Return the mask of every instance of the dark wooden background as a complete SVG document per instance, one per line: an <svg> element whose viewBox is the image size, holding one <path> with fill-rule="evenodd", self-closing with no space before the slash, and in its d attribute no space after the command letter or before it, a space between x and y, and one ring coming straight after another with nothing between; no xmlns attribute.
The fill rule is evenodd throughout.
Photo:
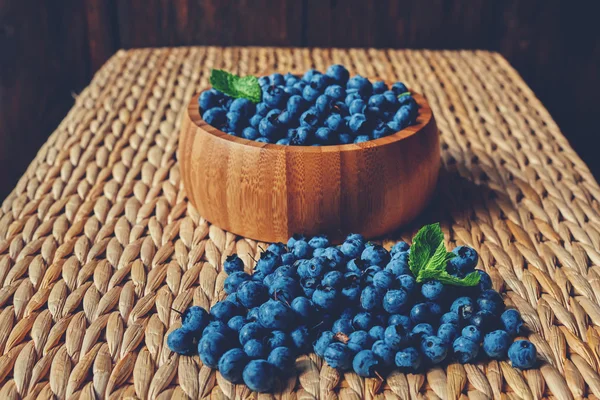
<svg viewBox="0 0 600 400"><path fill-rule="evenodd" d="M598 176L600 168L597 152L597 109L600 104L600 30L598 26L599 1L544 0L119 0L0 0L0 201L9 192L43 143L74 103L73 95L86 86L95 71L119 48L189 45L239 45L467 49L487 49L501 52L522 75L549 110L576 149Z"/></svg>

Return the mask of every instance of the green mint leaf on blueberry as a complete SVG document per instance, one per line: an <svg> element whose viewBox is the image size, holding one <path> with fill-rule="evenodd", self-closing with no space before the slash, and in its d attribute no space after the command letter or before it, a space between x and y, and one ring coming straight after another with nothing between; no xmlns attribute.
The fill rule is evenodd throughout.
<svg viewBox="0 0 600 400"><path fill-rule="evenodd" d="M457 255L453 253L447 252L443 241L444 236L439 224L439 223L427 225L420 229L414 238L410 251L409 267L418 282L423 282L429 280L437 280L444 284L459 286L474 286L478 284L480 277L477 272L473 272L462 278L457 277L450 274L446 271L448 261Z"/></svg>
<svg viewBox="0 0 600 400"><path fill-rule="evenodd" d="M402 93L397 96L397 98L400 98L404 96L410 96L411 94L412 93L408 91L403 93Z"/></svg>
<svg viewBox="0 0 600 400"><path fill-rule="evenodd" d="M211 70L210 82L214 89L234 98L245 98L255 103L260 102L262 93L257 77L253 76L249 76L241 77L223 70L215 69Z"/></svg>

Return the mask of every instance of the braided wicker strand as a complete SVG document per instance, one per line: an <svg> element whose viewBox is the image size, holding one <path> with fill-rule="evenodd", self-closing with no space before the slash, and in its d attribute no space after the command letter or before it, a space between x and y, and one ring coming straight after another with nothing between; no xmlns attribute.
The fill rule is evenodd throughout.
<svg viewBox="0 0 600 400"><path fill-rule="evenodd" d="M493 398L600 398L600 187L537 98L508 63L497 54L485 52L195 47L120 51L103 66L41 150L0 210L0 399L132 398L145 399L247 398L401 398L482 399ZM233 385L192 357L179 357L166 348L166 335L180 324L179 312L192 304L209 307L224 296L222 262L228 254L241 253L248 272L265 244L233 235L209 224L186 200L176 156L181 118L192 95L208 85L208 71L215 66L245 75L268 70L325 69L330 63L345 63L353 73L403 81L429 99L441 133L442 175L435 201L416 223L382 241L387 247L397 240L410 238L423 223L441 220L449 245L466 244L480 252L480 266L493 277L494 288L503 292L507 303L519 309L542 359L539 369L522 372L503 362L492 361L476 365L453 364L421 374L392 373L384 382L334 370L313 354L297 359L297 375L280 384L275 395L255 395L242 385Z"/></svg>

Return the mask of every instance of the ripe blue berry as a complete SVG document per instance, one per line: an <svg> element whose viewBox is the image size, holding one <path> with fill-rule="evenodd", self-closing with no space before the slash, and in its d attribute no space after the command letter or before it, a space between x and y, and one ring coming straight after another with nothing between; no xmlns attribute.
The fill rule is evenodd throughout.
<svg viewBox="0 0 600 400"><path fill-rule="evenodd" d="M223 264L224 269L227 274L229 275L235 272L239 271L243 271L244 267L243 261L239 258L237 254L233 254L233 255L228 256Z"/></svg>
<svg viewBox="0 0 600 400"><path fill-rule="evenodd" d="M333 368L337 368L343 370L347 370L352 367L353 353L351 349L345 344L337 342L334 342L329 345L324 352L323 357L328 364Z"/></svg>
<svg viewBox="0 0 600 400"><path fill-rule="evenodd" d="M408 333L402 325L391 325L386 328L384 335L384 340L386 344L393 350L397 351L408 339Z"/></svg>
<svg viewBox="0 0 600 400"><path fill-rule="evenodd" d="M537 356L537 352L535 346L530 342L526 340L516 340L510 347L508 351L508 356L512 363L513 367L524 369L529 369L535 366Z"/></svg>
<svg viewBox="0 0 600 400"><path fill-rule="evenodd" d="M352 324L355 329L360 330L368 330L372 327L374 320L374 319L371 313L367 312L360 312L356 314L352 320Z"/></svg>
<svg viewBox="0 0 600 400"><path fill-rule="evenodd" d="M384 340L378 340L374 342L371 350L381 359L384 365L388 366L392 366L394 362L394 356L395 354L392 348L387 345Z"/></svg>
<svg viewBox="0 0 600 400"><path fill-rule="evenodd" d="M395 276L390 272L384 270L376 273L373 277L373 286L383 289L391 289L395 282Z"/></svg>
<svg viewBox="0 0 600 400"><path fill-rule="evenodd" d="M453 343L453 351L456 358L460 363L468 363L474 361L477 356L479 349L479 344L470 340L463 336L458 336Z"/></svg>
<svg viewBox="0 0 600 400"><path fill-rule="evenodd" d="M261 305L259 309L258 320L263 327L270 329L287 329L294 316L290 307L283 304L282 302L271 299Z"/></svg>
<svg viewBox="0 0 600 400"><path fill-rule="evenodd" d="M422 338L421 346L421 350L424 356L430 361L434 364L442 362L446 357L448 350L448 344L443 341L443 340L436 336L426 336Z"/></svg>
<svg viewBox="0 0 600 400"><path fill-rule="evenodd" d="M224 289L227 294L235 293L240 284L245 281L250 279L250 277L246 272L237 271L239 272L234 272L227 277L224 282Z"/></svg>
<svg viewBox="0 0 600 400"><path fill-rule="evenodd" d="M238 335L239 341L242 346L246 344L249 340L261 338L264 334L264 330L260 323L256 322L251 322L244 325L240 330Z"/></svg>
<svg viewBox="0 0 600 400"><path fill-rule="evenodd" d="M210 317L206 310L201 307L196 306L192 306L185 310L185 311L182 315L182 328L193 333L197 337L202 331L210 322Z"/></svg>
<svg viewBox="0 0 600 400"><path fill-rule="evenodd" d="M368 332L370 337L375 341L384 340L385 330L386 329L382 326L378 325L377 326L373 326Z"/></svg>
<svg viewBox="0 0 600 400"><path fill-rule="evenodd" d="M239 332L240 330L247 322L243 316L239 315L232 318L228 321L227 325L232 331Z"/></svg>
<svg viewBox="0 0 600 400"><path fill-rule="evenodd" d="M338 302L338 293L336 289L329 287L318 287L312 295L312 300L314 304L323 309L328 310L335 308Z"/></svg>
<svg viewBox="0 0 600 400"><path fill-rule="evenodd" d="M349 334L349 342L357 345L361 347L362 349L371 348L371 347L375 340L370 336L368 332L363 330L358 330L360 331L355 331Z"/></svg>
<svg viewBox="0 0 600 400"><path fill-rule="evenodd" d="M480 330L476 326L472 325L469 325L464 327L461 333L462 336L478 344L481 343L482 338L482 334Z"/></svg>
<svg viewBox="0 0 600 400"><path fill-rule="evenodd" d="M409 347L404 349L397 352L395 356L395 363L397 367L408 370L412 372L416 370L420 367L421 363L421 356L419 352L415 347Z"/></svg>
<svg viewBox="0 0 600 400"><path fill-rule="evenodd" d="M357 113L352 115L348 123L348 127L353 133L358 135L358 134L363 133L365 132L363 132L366 127L367 123L367 119L365 115L361 113Z"/></svg>
<svg viewBox="0 0 600 400"><path fill-rule="evenodd" d="M450 344L451 343L455 340L458 335L458 329L456 325L452 324L442 324L438 327L437 336L445 342Z"/></svg>
<svg viewBox="0 0 600 400"><path fill-rule="evenodd" d="M413 328L411 333L419 337L431 336L434 335L434 330L432 326L430 324L426 323L420 323L416 325Z"/></svg>
<svg viewBox="0 0 600 400"><path fill-rule="evenodd" d="M443 293L444 289L444 285L440 282L435 280L430 281L426 282L422 285L421 290L423 297L431 301L439 299Z"/></svg>
<svg viewBox="0 0 600 400"><path fill-rule="evenodd" d="M297 259L303 259L307 258L311 253L312 255L312 249L308 244L306 241L300 240L295 242L293 247L292 252Z"/></svg>
<svg viewBox="0 0 600 400"><path fill-rule="evenodd" d="M523 322L520 315L518 311L514 309L507 309L501 316L502 325L509 335L514 337L520 332L523 325Z"/></svg>
<svg viewBox="0 0 600 400"><path fill-rule="evenodd" d="M473 301L471 298L467 297L459 297L451 304L450 311L457 313L458 313L459 309L459 307L466 305L470 305L472 308L474 305Z"/></svg>
<svg viewBox="0 0 600 400"><path fill-rule="evenodd" d="M342 272L338 271L330 271L325 274L321 282L322 286L327 286L339 289L340 288L344 285L345 281L344 275Z"/></svg>
<svg viewBox="0 0 600 400"><path fill-rule="evenodd" d="M283 346L288 346L290 343L290 339L286 333L282 331L277 330L273 330L265 337L268 348L272 350L272 349Z"/></svg>
<svg viewBox="0 0 600 400"><path fill-rule="evenodd" d="M292 301L299 293L300 288L296 279L287 276L283 276L279 277L276 276L273 282L269 288L269 294L274 298L288 302L288 303Z"/></svg>
<svg viewBox="0 0 600 400"><path fill-rule="evenodd" d="M389 253L383 246L379 245L374 245L370 246L367 246L361 255L361 260L369 262L370 265L374 265L382 267L386 265L390 261L390 257Z"/></svg>
<svg viewBox="0 0 600 400"><path fill-rule="evenodd" d="M422 322L426 322L430 320L429 311L429 306L425 303L418 303L413 306L410 312L410 317L413 322L417 324Z"/></svg>
<svg viewBox="0 0 600 400"><path fill-rule="evenodd" d="M252 390L258 392L267 392L273 389L275 379L274 366L270 363L264 360L253 360L248 363L243 372L243 382Z"/></svg>
<svg viewBox="0 0 600 400"><path fill-rule="evenodd" d="M292 249L294 245L297 241L305 241L306 239L306 237L304 235L300 234L293 234L292 237L290 237L287 243L287 247L288 249Z"/></svg>
<svg viewBox="0 0 600 400"><path fill-rule="evenodd" d="M170 350L176 353L184 355L191 355L194 351L194 333L183 328L179 328L171 332L168 336L167 340L167 344Z"/></svg>
<svg viewBox="0 0 600 400"><path fill-rule="evenodd" d="M404 309L408 301L408 294L402 289L395 290L390 290L384 295L383 302L383 306L384 310L391 314L398 313Z"/></svg>
<svg viewBox="0 0 600 400"><path fill-rule="evenodd" d="M459 317L457 313L455 312L450 311L444 314L443 314L440 320L442 324L448 323L453 324L458 326L459 324Z"/></svg>
<svg viewBox="0 0 600 400"><path fill-rule="evenodd" d="M331 331L323 331L313 345L313 349L318 356L323 357L325 351L330 344L333 343L335 334Z"/></svg>
<svg viewBox="0 0 600 400"><path fill-rule="evenodd" d="M265 357L266 349L262 342L256 339L252 339L245 343L244 347L244 351L248 357L252 359L263 358Z"/></svg>
<svg viewBox="0 0 600 400"><path fill-rule="evenodd" d="M299 353L304 353L310 348L311 338L310 332L306 326L302 325L295 329L290 333L290 337L293 344L294 349Z"/></svg>
<svg viewBox="0 0 600 400"><path fill-rule="evenodd" d="M224 353L219 360L218 365L218 369L221 375L227 380L233 383L237 383L241 381L244 368L248 361L248 357L242 349L238 348L233 348Z"/></svg>
<svg viewBox="0 0 600 400"><path fill-rule="evenodd" d="M241 312L240 308L232 302L226 301L221 301L212 306L210 310L211 315L217 319L223 321L227 321L233 317L240 314Z"/></svg>
<svg viewBox="0 0 600 400"><path fill-rule="evenodd" d="M308 241L309 245L314 248L325 248L329 246L329 240L327 236L325 235L317 235L313 237Z"/></svg>
<svg viewBox="0 0 600 400"><path fill-rule="evenodd" d="M464 276L469 273L474 271L475 267L478 262L478 257L477 253L474 249L467 246L461 246L454 248L453 253L457 255L448 262L448 271L452 274L459 276Z"/></svg>
<svg viewBox="0 0 600 400"><path fill-rule="evenodd" d="M348 335L354 331L353 323L351 319L342 318L337 320L333 323L332 330L332 331L336 333L340 332L344 333Z"/></svg>
<svg viewBox="0 0 600 400"><path fill-rule="evenodd" d="M252 281L245 281L239 285L237 293L237 297L239 301L244 307L248 308L252 308L258 306L264 302L268 297L268 288L263 284L258 282Z"/></svg>
<svg viewBox="0 0 600 400"><path fill-rule="evenodd" d="M405 290L409 294L413 292L416 286L416 282L415 278L411 275L405 274L398 276L397 281L398 279L399 285L400 287Z"/></svg>
<svg viewBox="0 0 600 400"><path fill-rule="evenodd" d="M291 303L291 308L295 311L297 315L301 317L303 321L311 321L315 315L314 310L315 307L313 302L304 296L300 296L295 298Z"/></svg>
<svg viewBox="0 0 600 400"><path fill-rule="evenodd" d="M293 351L287 347L281 346L280 347L274 348L269 355L267 361L275 367L281 375L288 375L293 368L296 358Z"/></svg>
<svg viewBox="0 0 600 400"><path fill-rule="evenodd" d="M349 73L347 69L343 66L338 64L333 64L326 70L326 74L330 79L332 81L339 85L345 85L349 78Z"/></svg>
<svg viewBox="0 0 600 400"><path fill-rule="evenodd" d="M500 330L496 330L485 335L483 342L483 349L487 355L491 358L496 359L500 359L505 358L510 344L510 337L506 331Z"/></svg>
<svg viewBox="0 0 600 400"><path fill-rule="evenodd" d="M360 302L361 306L364 310L369 311L375 310L381 307L385 291L379 288L372 286L368 286L363 289L360 298Z"/></svg>
<svg viewBox="0 0 600 400"><path fill-rule="evenodd" d="M198 353L203 364L213 369L217 368L219 359L231 346L231 342L223 335L219 333L212 333L204 334L198 345Z"/></svg>
<svg viewBox="0 0 600 400"><path fill-rule="evenodd" d="M373 351L366 349L367 350L362 350L355 355L352 364L353 369L359 376L366 377L373 377L379 365L379 359Z"/></svg>

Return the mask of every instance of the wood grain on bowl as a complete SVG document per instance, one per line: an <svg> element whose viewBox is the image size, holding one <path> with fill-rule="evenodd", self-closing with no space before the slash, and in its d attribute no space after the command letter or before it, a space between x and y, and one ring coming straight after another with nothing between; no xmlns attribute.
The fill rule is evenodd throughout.
<svg viewBox="0 0 600 400"><path fill-rule="evenodd" d="M198 107L198 94L191 100L182 124L178 155L184 184L189 199L203 217L222 228L239 235L267 242L286 241L294 233L316 234L325 233L338 242L350 232L362 233L367 238L379 236L411 221L427 204L435 188L440 165L440 155L438 131L429 105L421 95L412 94L420 107L416 124L387 137L358 144L311 147L268 144L252 141L229 135L207 124L201 117Z"/></svg>

